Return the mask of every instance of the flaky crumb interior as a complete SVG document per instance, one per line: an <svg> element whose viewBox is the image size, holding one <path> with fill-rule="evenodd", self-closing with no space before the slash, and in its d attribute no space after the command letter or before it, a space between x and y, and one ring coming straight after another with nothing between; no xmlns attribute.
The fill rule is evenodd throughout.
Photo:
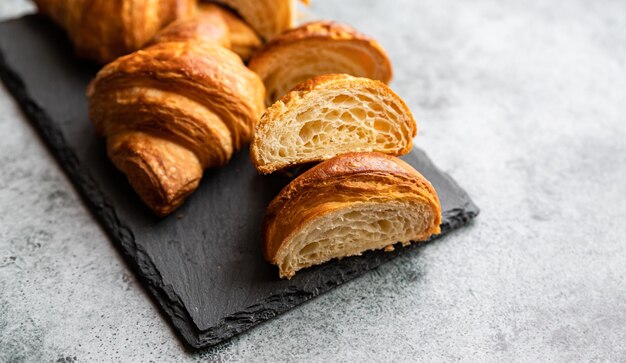
<svg viewBox="0 0 626 363"><path fill-rule="evenodd" d="M381 249L398 242L405 244L426 239L434 232L432 228L435 216L427 204L417 201L407 202L390 201L383 203L359 203L351 207L334 211L312 220L284 243L277 254L276 259L282 277L291 277L300 269L323 263L335 258L359 255L368 250L374 250Z"/></svg>
<svg viewBox="0 0 626 363"><path fill-rule="evenodd" d="M319 93L301 106L287 110L279 119L265 125L259 132L259 137L262 142L257 145L258 158L261 163L273 169L277 169L294 164L327 159L339 154L359 151L368 152L375 151L393 155L398 155L408 152L412 143L412 132L401 105L394 98L379 94L375 89L362 89L337 90Z"/></svg>

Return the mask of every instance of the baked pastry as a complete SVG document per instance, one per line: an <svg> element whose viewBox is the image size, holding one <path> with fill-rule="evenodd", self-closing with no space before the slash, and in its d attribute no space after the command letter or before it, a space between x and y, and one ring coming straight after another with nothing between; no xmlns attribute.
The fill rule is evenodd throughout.
<svg viewBox="0 0 626 363"><path fill-rule="evenodd" d="M65 30L74 45L77 54L81 57L105 64L123 55L128 54L140 48L148 41L162 28L174 20L192 15L196 7L196 0L161 0L157 1L143 0L34 0L40 12L47 15Z"/></svg>
<svg viewBox="0 0 626 363"><path fill-rule="evenodd" d="M235 52L244 60L249 59L252 53L261 46L261 39L256 35L255 31L240 18L229 10L215 4L205 3L207 4L199 4L197 13L195 16L177 20L158 32L151 42L153 44L161 42L195 40L213 41Z"/></svg>
<svg viewBox="0 0 626 363"><path fill-rule="evenodd" d="M402 155L408 153L412 147L412 140L416 136L417 128L413 115L403 100L382 82L364 78L359 78L346 75L324 75L312 79L301 84L269 108L256 126L254 139L251 146L251 160L260 173L267 174L289 166L325 160L342 153L360 151L376 151L392 155Z"/></svg>
<svg viewBox="0 0 626 363"><path fill-rule="evenodd" d="M264 38L268 40L293 26L297 14L295 0L256 0L252 1L248 0L211 0L217 3L225 5L234 10Z"/></svg>
<svg viewBox="0 0 626 363"><path fill-rule="evenodd" d="M230 49L241 57L244 61L248 61L254 52L258 50L262 44L262 40L252 28L243 20L239 16L228 10L220 6L214 5L221 13L229 29L231 44Z"/></svg>
<svg viewBox="0 0 626 363"><path fill-rule="evenodd" d="M107 138L108 155L114 164L127 176L130 183L142 199L157 215L164 216L176 209L197 186L205 168L224 165L235 151L251 139L254 124L264 110L263 100L264 92L263 84L256 74L247 69L236 54L212 42L197 41L159 43L116 60L103 68L89 86L88 91L90 117L97 131Z"/></svg>
<svg viewBox="0 0 626 363"><path fill-rule="evenodd" d="M223 12L228 12L228 10L222 10L219 6L212 4L200 4L195 16L177 20L159 31L151 41L150 44L162 43L165 42L195 40L212 41L222 46L231 49L231 43L230 30L223 16Z"/></svg>
<svg viewBox="0 0 626 363"><path fill-rule="evenodd" d="M323 74L342 73L378 80L388 84L392 77L392 68L391 63L384 49L373 39L358 32L349 26L333 22L313 22L288 31L273 40L266 45L250 60L249 68L256 72L263 80L266 86L267 94L266 105L270 105L298 84L310 78Z"/></svg>
<svg viewBox="0 0 626 363"><path fill-rule="evenodd" d="M304 173L287 185L269 205L266 216L264 253L267 260L278 266L281 278L291 278L299 270L337 258L359 255L368 250L384 249L390 251L397 242L407 245L412 241L423 241L440 232L441 208L435 189L419 172L398 158L378 153L348 153L323 162Z"/></svg>

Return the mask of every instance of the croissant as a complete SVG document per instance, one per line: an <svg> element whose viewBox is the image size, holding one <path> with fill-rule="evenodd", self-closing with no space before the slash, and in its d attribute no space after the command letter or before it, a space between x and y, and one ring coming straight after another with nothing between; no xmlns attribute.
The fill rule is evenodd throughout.
<svg viewBox="0 0 626 363"><path fill-rule="evenodd" d="M234 10L264 38L269 39L289 28L293 27L297 13L295 4L295 0L212 0L215 2L225 5Z"/></svg>
<svg viewBox="0 0 626 363"><path fill-rule="evenodd" d="M131 185L146 204L159 216L167 215L179 206L197 187L204 169L224 165L235 151L251 140L254 123L263 112L264 87L258 76L247 69L236 54L212 42L192 41L159 43L118 59L104 67L90 84L88 90L89 114L97 132L106 137L108 154L115 166L125 173Z"/></svg>
<svg viewBox="0 0 626 363"><path fill-rule="evenodd" d="M230 49L232 44L231 43L230 30L223 16L220 7L212 4L200 4L195 16L178 20L171 23L157 33L155 37L151 40L150 44L179 41L198 40L215 42L220 45Z"/></svg>
<svg viewBox="0 0 626 363"><path fill-rule="evenodd" d="M232 12L220 6L215 6L222 14L223 18L229 29L231 44L231 50L238 54L244 61L249 60L254 52L258 50L262 44L262 40L250 26L238 16Z"/></svg>
<svg viewBox="0 0 626 363"><path fill-rule="evenodd" d="M289 166L324 160L343 153L355 151L376 151L393 155L402 155L411 151L413 139L417 132L416 123L411 112L403 100L382 82L364 78L359 78L346 75L324 75L312 79L301 84L269 108L256 126L250 153L252 162L260 173L267 174Z"/></svg>
<svg viewBox="0 0 626 363"><path fill-rule="evenodd" d="M79 56L104 64L140 48L156 34L164 26L177 19L189 16L195 11L196 0L161 0L157 1L143 0L35 0L39 11L48 16L59 25L66 30Z"/></svg>
<svg viewBox="0 0 626 363"><path fill-rule="evenodd" d="M332 22L313 22L288 31L266 44L249 62L249 68L256 72L263 79L267 91L266 102L268 106L284 95L296 85L310 78L323 74L342 73L378 80L388 84L392 77L392 68L391 63L384 49L373 39L358 32L349 26Z"/></svg>
<svg viewBox="0 0 626 363"><path fill-rule="evenodd" d="M261 41L254 31L242 20L236 15L230 11L220 6L213 4L200 4L196 15L192 17L177 20L158 32L156 36L152 39L151 44L173 41L186 41L191 39L215 42L222 46L230 49L242 57L246 61L256 49L260 47Z"/></svg>
<svg viewBox="0 0 626 363"><path fill-rule="evenodd" d="M435 189L420 173L398 158L378 153L348 153L323 162L304 173L287 185L270 204L266 212L264 253L267 260L278 266L281 278L291 278L299 270L334 259L361 254L365 251L381 249L392 250L395 243L400 242L406 246L412 241L424 241L434 234L440 233L441 209Z"/></svg>

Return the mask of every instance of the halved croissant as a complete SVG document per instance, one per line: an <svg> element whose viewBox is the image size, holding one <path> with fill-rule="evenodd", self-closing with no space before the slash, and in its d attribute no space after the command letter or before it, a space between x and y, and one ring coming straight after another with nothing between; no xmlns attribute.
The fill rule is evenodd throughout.
<svg viewBox="0 0 626 363"><path fill-rule="evenodd" d="M264 88L258 76L247 69L236 54L212 42L187 41L160 43L120 58L104 67L89 86L88 92L90 117L97 131L107 138L108 154L113 163L127 175L130 183L145 203L160 216L172 213L196 187L205 168L224 165L235 151L251 139L254 124L263 111Z"/></svg>
<svg viewBox="0 0 626 363"><path fill-rule="evenodd" d="M293 26L297 14L296 11L295 0L211 0L227 6L234 10L262 36L267 40L272 38L276 35Z"/></svg>
<svg viewBox="0 0 626 363"><path fill-rule="evenodd" d="M252 29L240 18L229 10L215 4L207 4L198 4L198 10L195 16L175 21L157 33L150 43L153 44L162 42L195 40L212 41L237 53L243 60L247 60L255 50L259 48L261 44L261 40Z"/></svg>
<svg viewBox="0 0 626 363"><path fill-rule="evenodd" d="M361 254L365 251L385 248L391 250L397 241L407 246L411 241L426 241L431 235L440 233L441 209L436 191L424 177L408 164L397 158L378 153L350 153L341 155L317 165L294 180L270 203L266 214L264 251L266 259L279 267L280 278L291 278L298 270L334 259Z"/></svg>
<svg viewBox="0 0 626 363"><path fill-rule="evenodd" d="M162 28L174 20L192 15L196 7L196 0L161 0L157 1L147 0L34 0L40 12L45 14L66 30L79 56L104 64L139 49L148 41Z"/></svg>
<svg viewBox="0 0 626 363"><path fill-rule="evenodd" d="M342 153L358 151L376 151L392 155L403 155L410 151L417 129L412 113L402 99L387 86L381 82L365 78L359 78L346 75L327 75L314 78L301 84L269 108L257 125L250 152L252 161L259 172L265 174L293 165L325 160Z"/></svg>
<svg viewBox="0 0 626 363"><path fill-rule="evenodd" d="M296 85L313 77L326 74L341 73L378 80L388 84L392 77L392 68L391 63L384 49L373 39L358 32L349 26L333 22L322 22L306 24L286 32L265 45L250 61L249 68L256 72L264 81L267 91L266 102L268 106L284 95Z"/></svg>

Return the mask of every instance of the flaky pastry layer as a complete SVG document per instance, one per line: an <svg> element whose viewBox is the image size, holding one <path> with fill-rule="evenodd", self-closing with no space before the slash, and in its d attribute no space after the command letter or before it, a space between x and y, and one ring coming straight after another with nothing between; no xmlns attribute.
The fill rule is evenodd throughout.
<svg viewBox="0 0 626 363"><path fill-rule="evenodd" d="M198 6L197 13L193 16L178 20L172 23L157 33L150 43L153 44L167 42L197 40L214 42L237 53L244 60L248 60L254 51L259 48L262 42L260 38L249 25L233 12L220 5L209 3L203 3Z"/></svg>
<svg viewBox="0 0 626 363"><path fill-rule="evenodd" d="M74 45L76 53L81 57L105 64L141 48L162 28L173 21L190 16L196 11L196 0L43 0L34 0L40 12L48 16L65 30Z"/></svg>
<svg viewBox="0 0 626 363"><path fill-rule="evenodd" d="M296 10L295 0L256 0L252 1L248 0L213 0L211 1L225 5L234 10L266 40L270 39L293 26L297 15Z"/></svg>
<svg viewBox="0 0 626 363"><path fill-rule="evenodd" d="M282 34L261 48L250 61L249 67L259 75L266 86L267 91L266 102L268 106L283 96L298 84L319 75L341 73L378 80L388 84L392 77L392 68L390 60L381 45L373 39L346 25L327 21L319 21L306 24L290 30Z"/></svg>

